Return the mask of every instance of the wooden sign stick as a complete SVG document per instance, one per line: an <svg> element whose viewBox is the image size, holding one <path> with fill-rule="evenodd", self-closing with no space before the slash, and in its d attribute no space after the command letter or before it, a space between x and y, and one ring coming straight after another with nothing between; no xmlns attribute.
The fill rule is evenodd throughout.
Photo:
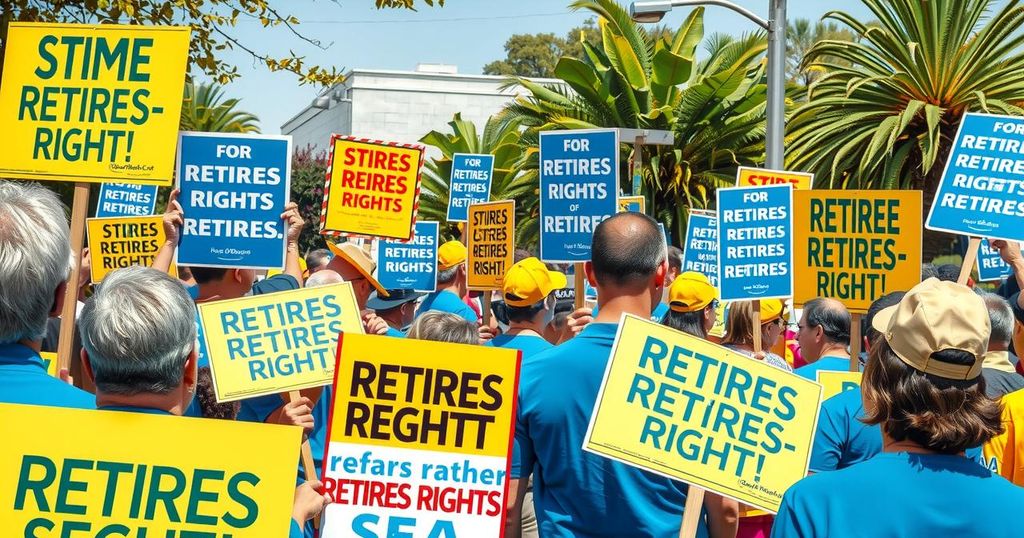
<svg viewBox="0 0 1024 538"><path fill-rule="evenodd" d="M690 484L688 488L684 509L682 522L679 533L679 538L695 538L702 513L702 507L705 496L706 490Z"/></svg>
<svg viewBox="0 0 1024 538"><path fill-rule="evenodd" d="M77 302L79 294L82 249L83 245L90 190L90 183L79 182L75 184L70 226L70 240L72 252L73 264L67 283L61 317L58 347L58 353L57 376L64 370L69 370L72 359L75 321L77 310Z"/></svg>
<svg viewBox="0 0 1024 538"><path fill-rule="evenodd" d="M312 481L317 480L317 476L315 466L315 462L313 458L310 445L308 439L304 439L302 443L300 451L301 459L305 472L306 481ZM288 392L289 401L293 403L298 400L301 396L299 391L295 390ZM317 517L313 519L314 527L320 529L320 519L318 515Z"/></svg>
<svg viewBox="0 0 1024 538"><path fill-rule="evenodd" d="M752 345L754 354L762 351L762 338L761 321L760 308L761 300L754 300L752 303L752 334L753 340Z"/></svg>
<svg viewBox="0 0 1024 538"><path fill-rule="evenodd" d="M969 244L965 254L959 277L957 282L963 285L967 285L968 280L977 260L979 250L981 241L981 238L977 237L971 237L969 240Z"/></svg>
<svg viewBox="0 0 1024 538"><path fill-rule="evenodd" d="M851 315L850 342L850 353L851 357L850 364L850 372L859 372L859 357L863 341L861 327L862 322L861 314L855 313Z"/></svg>
<svg viewBox="0 0 1024 538"><path fill-rule="evenodd" d="M575 289L574 308L577 310L581 308L585 305L585 282L584 263L576 263L574 270L574 285Z"/></svg>
<svg viewBox="0 0 1024 538"><path fill-rule="evenodd" d="M482 325L486 326L490 325L492 310L491 312L492 300L492 290L484 290L481 295L481 303Z"/></svg>

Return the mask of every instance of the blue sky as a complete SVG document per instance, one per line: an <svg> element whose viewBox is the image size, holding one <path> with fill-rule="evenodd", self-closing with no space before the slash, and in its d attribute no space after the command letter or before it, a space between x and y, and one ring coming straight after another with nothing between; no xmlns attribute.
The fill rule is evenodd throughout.
<svg viewBox="0 0 1024 538"><path fill-rule="evenodd" d="M447 0L444 8L420 7L418 12L374 9L372 0L291 0L273 3L279 9L288 10L302 21L298 28L307 36L321 41L328 49L321 50L293 36L284 28L266 30L256 21L240 21L234 33L243 44L272 55L291 50L305 56L308 64L348 68L413 70L418 63L443 63L457 65L461 74L478 74L486 63L505 57L504 44L510 35L517 33L553 32L562 35L588 18L588 12L571 12L567 0ZM284 72L272 73L254 63L245 52L225 52L225 58L239 66L241 77L227 87L230 96L242 98L241 108L258 115L263 133L278 133L281 124L307 105L315 97L317 90L314 86L300 86L293 75ZM871 18L868 11L858 0L789 0L788 18L818 19L829 10L844 10L864 20ZM724 8L708 7L705 17L705 35L715 32L742 33L756 28L752 23ZM763 17L767 16L768 0L734 0ZM678 8L666 17L665 24L679 25L690 9Z"/></svg>

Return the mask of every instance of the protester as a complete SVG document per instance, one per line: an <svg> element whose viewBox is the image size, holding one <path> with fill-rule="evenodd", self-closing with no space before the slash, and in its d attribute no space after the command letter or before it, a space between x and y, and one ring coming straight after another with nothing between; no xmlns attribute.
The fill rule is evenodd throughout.
<svg viewBox="0 0 1024 538"><path fill-rule="evenodd" d="M307 253L305 257L306 271L309 277L327 268L328 263L331 261L332 255L328 249L317 249Z"/></svg>
<svg viewBox="0 0 1024 538"><path fill-rule="evenodd" d="M986 465L996 473L1017 485L1024 487L1024 390L1018 390L1003 397L1001 401L1003 405L1003 411L1001 419L1003 433L992 438L983 447Z"/></svg>
<svg viewBox="0 0 1024 538"><path fill-rule="evenodd" d="M374 310L375 314L385 321L391 330L387 334L394 336L402 336L408 331L415 318L416 306L418 300L426 294L402 289L387 290L387 297L382 297L376 292L372 293L367 303L367 307Z"/></svg>
<svg viewBox="0 0 1024 538"><path fill-rule="evenodd" d="M723 346L787 371L792 371L791 366L781 357L770 351L782 335L786 317L785 305L781 300L775 299L760 300L760 326L762 351L755 353L753 345L753 301L737 301L730 303L728 311L724 337L721 342Z"/></svg>
<svg viewBox="0 0 1024 538"><path fill-rule="evenodd" d="M675 246L669 245L667 248L667 259L669 267L665 282L666 289L669 289L677 277L682 274L683 252L681 249Z"/></svg>
<svg viewBox="0 0 1024 538"><path fill-rule="evenodd" d="M556 302L556 311L550 322L545 328L544 333L544 337L551 345L558 345L562 341L566 331L569 317L571 313L571 309L562 309L561 302Z"/></svg>
<svg viewBox="0 0 1024 538"><path fill-rule="evenodd" d="M478 344L478 334L476 326L462 317L448 312L430 311L421 315L414 321L407 334L407 338L411 339L426 340L441 342L472 344Z"/></svg>
<svg viewBox="0 0 1024 538"><path fill-rule="evenodd" d="M667 271L664 242L655 220L637 213L619 213L597 225L592 243L592 261L585 264L587 277L597 288L600 314L574 338L550 350L523 360L507 517L506 537L519 537L521 514L528 478L533 475L535 502L540 535L547 537L598 536L675 536L678 532L688 487L684 484L581 450L622 313L628 313L647 318L662 294ZM699 536L707 535L707 525L700 521Z"/></svg>
<svg viewBox="0 0 1024 538"><path fill-rule="evenodd" d="M1024 491L963 456L965 449L981 444L1001 432L999 402L986 397L980 372L989 337L989 319L983 300L963 285L930 279L912 288L898 304L875 315L873 325L882 335L874 345L862 381L866 423L882 427L884 452L852 468L811 475L791 487L785 494L775 522L772 537L911 536L1020 537L1020 523L1016 517L991 517L995 514L1012 514L1024 504Z"/></svg>
<svg viewBox="0 0 1024 538"><path fill-rule="evenodd" d="M309 277L305 282L304 287L317 287L340 283L344 283L345 281L338 272L328 269L322 269Z"/></svg>
<svg viewBox="0 0 1024 538"><path fill-rule="evenodd" d="M466 248L460 241L454 240L445 243L438 248L437 271L437 290L424 298L417 312L417 317L429 311L449 312L460 316L470 322L475 324L479 322L479 316L463 299L468 293L466 266L468 252Z"/></svg>
<svg viewBox="0 0 1024 538"><path fill-rule="evenodd" d="M102 410L181 416L189 407L196 388L198 356L196 341L197 334L192 300L180 282L160 271L139 267L118 269L106 276L102 286L86 303L79 322L83 341L83 371L96 385L95 405ZM317 480L300 485L296 490L290 538L302 537L300 526L323 510L329 499L317 492L321 485Z"/></svg>
<svg viewBox="0 0 1024 538"><path fill-rule="evenodd" d="M1008 295L1007 299L1013 311L1014 316L1018 323L1024 324L1024 297L1020 291L1024 286L1024 257L1021 253L1020 243L1012 241L998 240L990 240L990 246L999 252L1001 259L1012 268L1014 280L1016 284L1016 291ZM1019 354L1021 349L1017 349Z"/></svg>
<svg viewBox="0 0 1024 538"><path fill-rule="evenodd" d="M502 295L505 305L505 310L509 320L509 329L506 333L496 336L487 344L496 347L517 349L522 351L522 360L553 347L544 337L545 330L554 317L555 303L554 291L566 287L567 279L563 273L549 270L545 264L535 257L530 257L513 265L507 272L503 281Z"/></svg>
<svg viewBox="0 0 1024 538"><path fill-rule="evenodd" d="M989 340L988 349L984 357L981 374L985 381L985 390L988 397L997 399L1007 394L1024 388L1024 377L1018 374L1015 368L1015 363L1019 360L1009 350L1015 323L1012 310L1010 306L1005 299L992 293L979 292L988 311L991 329L991 335Z"/></svg>
<svg viewBox="0 0 1024 538"><path fill-rule="evenodd" d="M718 305L718 292L711 284L705 275L695 272L684 272L673 281L669 293L669 312L662 318L662 324L683 332L706 339L710 330L715 325Z"/></svg>
<svg viewBox="0 0 1024 538"><path fill-rule="evenodd" d="M78 408L94 408L92 395L47 374L43 359L39 355L41 342L46 335L49 318L59 316L63 307L71 257L69 230L64 208L53 192L33 183L0 181L0 402L45 405Z"/></svg>
<svg viewBox="0 0 1024 538"><path fill-rule="evenodd" d="M804 305L801 318L798 324L797 338L802 357L808 364L796 369L795 373L815 382L819 371L840 371L845 372L850 370L850 356L849 352L851 325L851 317L849 312L841 302L830 298L817 298L809 301Z"/></svg>

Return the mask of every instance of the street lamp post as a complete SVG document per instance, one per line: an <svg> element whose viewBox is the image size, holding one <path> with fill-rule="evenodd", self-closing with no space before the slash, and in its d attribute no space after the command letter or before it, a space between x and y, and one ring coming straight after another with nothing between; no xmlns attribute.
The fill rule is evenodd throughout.
<svg viewBox="0 0 1024 538"><path fill-rule="evenodd" d="M630 14L634 21L645 23L657 23L674 7L713 5L727 8L745 17L767 31L768 37L767 66L767 95L766 168L783 169L785 122L785 73L786 51L786 0L769 0L769 19L765 20L750 11L727 0L666 0L634 2L630 5Z"/></svg>

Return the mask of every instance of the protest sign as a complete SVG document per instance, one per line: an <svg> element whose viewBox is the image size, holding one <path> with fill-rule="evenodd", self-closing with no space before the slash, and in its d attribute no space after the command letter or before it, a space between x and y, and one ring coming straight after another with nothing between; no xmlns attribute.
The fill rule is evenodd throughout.
<svg viewBox="0 0 1024 538"><path fill-rule="evenodd" d="M519 358L517 350L436 342L345 334L339 341L333 401L324 458L323 485L334 501L326 507L322 537L381 536L436 536L497 537L503 535ZM383 496L367 493L374 491L388 492Z"/></svg>
<svg viewBox="0 0 1024 538"><path fill-rule="evenodd" d="M415 234L411 241L380 241L377 246L377 279L385 289L402 289L431 292L436 291L437 273L437 255L439 235L439 222L418 221L415 226Z"/></svg>
<svg viewBox="0 0 1024 538"><path fill-rule="evenodd" d="M46 368L47 374L53 377L58 377L58 358L56 353L52 352L40 352L39 354Z"/></svg>
<svg viewBox="0 0 1024 538"><path fill-rule="evenodd" d="M349 282L325 286L204 303L198 305L206 354L210 364L216 397L219 402L231 401L330 384L333 377L332 355L339 332L361 333L363 329L359 309Z"/></svg>
<svg viewBox="0 0 1024 538"><path fill-rule="evenodd" d="M424 146L371 140L333 134L331 141L331 150L321 215L320 234L335 236L358 236L407 240L413 236L420 195L420 173L424 152Z"/></svg>
<svg viewBox="0 0 1024 538"><path fill-rule="evenodd" d="M88 237L91 279L94 284L100 283L111 272L117 269L138 265L145 267L151 267L158 251L166 240L161 216L155 216L107 218L97 218L87 219ZM177 276L173 264L169 274Z"/></svg>
<svg viewBox="0 0 1024 538"><path fill-rule="evenodd" d="M856 389L860 386L862 376L862 372L829 371L821 370L817 372L817 382L823 387L823 400L830 398L844 391Z"/></svg>
<svg viewBox="0 0 1024 538"><path fill-rule="evenodd" d="M821 396L821 387L813 382L690 335L635 316L625 316L620 326L584 443L585 450L712 491L768 511L776 512L786 489L806 475Z"/></svg>
<svg viewBox="0 0 1024 538"><path fill-rule="evenodd" d="M795 281L794 302L799 306L816 297L828 297L841 301L853 314L864 314L875 300L892 291L908 290L920 282L922 258L922 195L921 191L880 190L876 191L841 190L794 191L794 240L793 244Z"/></svg>
<svg viewBox="0 0 1024 538"><path fill-rule="evenodd" d="M152 215L155 209L157 193L157 186L153 185L123 184L117 183L102 183L100 189L96 209L95 218L105 218L127 216L145 216Z"/></svg>
<svg viewBox="0 0 1024 538"><path fill-rule="evenodd" d="M1018 241L1024 241L1024 182L1021 178L1024 172L1024 118L972 113L963 115L925 226L930 229L972 236L979 236Z"/></svg>
<svg viewBox="0 0 1024 538"><path fill-rule="evenodd" d="M700 214L691 212L688 222L682 266L682 271L694 271L707 276L713 286L717 288L719 284L718 273L717 214Z"/></svg>
<svg viewBox="0 0 1024 538"><path fill-rule="evenodd" d="M455 153L452 157L452 168L449 186L449 197L446 220L450 222L466 222L468 218L468 209L471 204L486 202L490 200L490 191L493 173L494 156L486 154L465 154Z"/></svg>
<svg viewBox="0 0 1024 538"><path fill-rule="evenodd" d="M468 216L469 220L466 233L468 254L467 269L467 282L470 290L488 290L501 289L505 273L514 263L515 211L515 200L502 201L470 205Z"/></svg>
<svg viewBox="0 0 1024 538"><path fill-rule="evenodd" d="M997 281L1008 277L1013 274L1011 267L1003 261L998 250L991 248L988 241L981 241L977 260L979 277L979 281Z"/></svg>
<svg viewBox="0 0 1024 538"><path fill-rule="evenodd" d="M742 166L737 169L737 187L744 187L789 184L793 185L794 190L808 190L812 188L813 184L813 174L808 173L766 169L743 167Z"/></svg>
<svg viewBox="0 0 1024 538"><path fill-rule="evenodd" d="M0 513L4 536L171 538L245 536L288 537L294 495L296 451L301 437L301 428L230 421L192 419L169 415L0 404L0 424L4 425L4 440L0 455ZM259 450L238 448L240 441Z"/></svg>
<svg viewBox="0 0 1024 538"><path fill-rule="evenodd" d="M718 277L720 285L720 299L724 301L766 299L791 297L793 288L792 211L792 185L788 183L774 186L723 188L717 190L719 252L718 257Z"/></svg>
<svg viewBox="0 0 1024 538"><path fill-rule="evenodd" d="M630 212L645 213L645 196L620 196L618 199L618 212Z"/></svg>
<svg viewBox="0 0 1024 538"><path fill-rule="evenodd" d="M11 22L6 36L0 104L0 177L40 180L110 182L170 185L173 171L173 149L178 129L187 62L190 29L186 27L125 25L90 25Z"/></svg>
<svg viewBox="0 0 1024 538"><path fill-rule="evenodd" d="M618 192L619 155L618 132L614 129L544 131L540 132L540 198L539 205L540 223L539 256L545 262L565 263L590 261L593 231L599 223L618 212L617 196Z"/></svg>
<svg viewBox="0 0 1024 538"><path fill-rule="evenodd" d="M281 218L290 197L292 137L286 136L183 132L180 137L178 151L178 185L181 190L178 200L184 212L184 222L176 255L178 264L200 267L220 267L266 269L281 269L285 264L287 222Z"/></svg>

